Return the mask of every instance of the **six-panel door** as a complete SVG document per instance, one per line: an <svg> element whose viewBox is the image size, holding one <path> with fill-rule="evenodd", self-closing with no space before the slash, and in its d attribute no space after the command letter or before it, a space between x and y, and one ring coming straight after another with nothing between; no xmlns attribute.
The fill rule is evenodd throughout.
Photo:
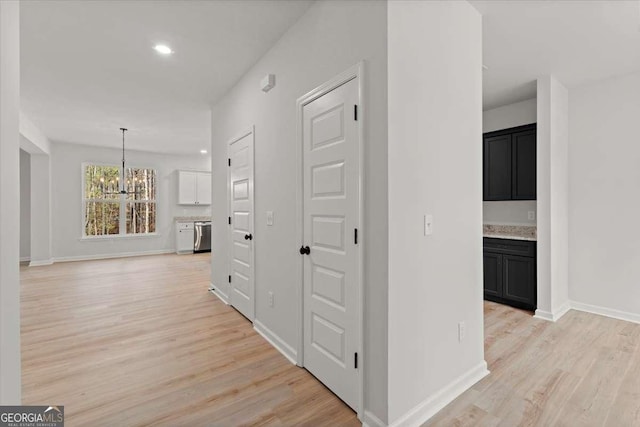
<svg viewBox="0 0 640 427"><path fill-rule="evenodd" d="M310 246L310 254L304 255L304 366L352 408L358 409L358 379L355 357L358 347L358 307L359 253L354 238L359 219L359 139L357 122L354 115L354 109L358 99L358 84L355 78L303 107L303 202L304 244Z"/></svg>

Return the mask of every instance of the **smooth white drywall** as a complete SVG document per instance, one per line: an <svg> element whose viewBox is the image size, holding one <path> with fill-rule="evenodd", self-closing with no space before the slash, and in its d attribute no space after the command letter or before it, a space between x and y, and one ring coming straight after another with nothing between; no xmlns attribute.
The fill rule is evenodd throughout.
<svg viewBox="0 0 640 427"><path fill-rule="evenodd" d="M535 123L537 118L537 100L533 98L527 100L502 106L496 108L483 111L483 133L524 125Z"/></svg>
<svg viewBox="0 0 640 427"><path fill-rule="evenodd" d="M31 230L30 226L31 220L31 209L30 168L30 163L31 161L30 154L23 150L20 150L20 261L28 261L30 257L31 235Z"/></svg>
<svg viewBox="0 0 640 427"><path fill-rule="evenodd" d="M389 422L406 423L413 407L420 415L410 423L420 422L435 408L429 403L442 397L443 390L459 385L458 380L483 364L482 199L482 38L480 14L467 2L427 1L389 1L388 5L389 151ZM424 214L433 215L433 235L424 236ZM466 323L466 336L462 342L458 341L458 322Z"/></svg>
<svg viewBox="0 0 640 427"><path fill-rule="evenodd" d="M19 132L20 78L19 8L19 1L0 1L0 405L17 405L21 403L20 319L19 255L20 251L20 192L19 183L20 177Z"/></svg>
<svg viewBox="0 0 640 427"><path fill-rule="evenodd" d="M514 200L510 201L483 201L483 224L514 225L535 226L536 222L535 218L536 212L536 200ZM533 220L528 219L529 212L534 212Z"/></svg>
<svg viewBox="0 0 640 427"><path fill-rule="evenodd" d="M45 265L52 263L52 222L51 205L52 191L51 168L51 156L48 154L31 154L30 179L30 203L31 207L30 224L31 233L30 254L30 266Z"/></svg>
<svg viewBox="0 0 640 427"><path fill-rule="evenodd" d="M364 172L366 176L364 191L364 226L362 243L364 248L365 330L365 409L385 422L387 414L387 205L386 2L351 1L347 2L318 1L213 109L212 122L213 195L216 200L225 200L227 195L227 141L255 124L255 247L256 318L283 342L296 349L299 326L297 318L301 281L296 272L301 242L296 234L296 171L298 167L296 155L296 99L364 59L366 84L364 105L365 135ZM227 280L227 206L221 202L213 205L213 231L212 284L223 293L228 293ZM276 74L276 86L268 93L261 92L259 82L267 74ZM266 211L274 211L274 226L266 226ZM268 292L274 293L274 307L268 305Z"/></svg>
<svg viewBox="0 0 640 427"><path fill-rule="evenodd" d="M543 76L537 80L537 210L538 214L537 227L537 315L555 320L563 311L569 302L568 295L568 200L569 194L568 181L569 177L568 150L568 91L554 76Z"/></svg>
<svg viewBox="0 0 640 427"><path fill-rule="evenodd" d="M640 186L640 149L637 126L640 115L640 72L627 75L609 79L570 90L569 106L570 143L569 154L569 256L570 299L580 303L640 315L640 225L640 201L637 190Z"/></svg>
<svg viewBox="0 0 640 427"><path fill-rule="evenodd" d="M537 99L531 99L483 111L483 133L534 123L536 122L537 111ZM529 226L536 225L535 215L536 209L536 201L483 201L483 223L488 224L521 225L525 225ZM528 219L528 212L534 211L534 220Z"/></svg>
<svg viewBox="0 0 640 427"><path fill-rule="evenodd" d="M51 143L44 133L40 130L24 112L20 111L20 133L26 140L21 140L21 148L30 153L49 154L51 150Z"/></svg>
<svg viewBox="0 0 640 427"><path fill-rule="evenodd" d="M174 216L191 215L208 215L211 211L210 207L189 207L177 205L177 177L176 170L183 169L210 171L210 157L205 155L187 156L160 154L127 150L126 154L127 166L155 168L158 180L157 207L157 235L151 236L101 239L82 239L83 214L82 205L82 163L112 164L118 166L121 161L122 154L120 150L76 144L58 143L52 143L51 155L53 243L53 260L62 260L83 257L113 255L124 253L149 253L174 250L175 245Z"/></svg>

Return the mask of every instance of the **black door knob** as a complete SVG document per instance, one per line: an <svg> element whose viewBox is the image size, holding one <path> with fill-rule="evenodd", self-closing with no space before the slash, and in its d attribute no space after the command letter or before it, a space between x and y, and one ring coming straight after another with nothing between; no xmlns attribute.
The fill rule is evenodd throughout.
<svg viewBox="0 0 640 427"><path fill-rule="evenodd" d="M305 255L303 254L309 255L310 253L310 247L308 246L302 246L299 251L301 255Z"/></svg>
<svg viewBox="0 0 640 427"><path fill-rule="evenodd" d="M245 240L252 240L252 234L246 234L244 237Z"/></svg>

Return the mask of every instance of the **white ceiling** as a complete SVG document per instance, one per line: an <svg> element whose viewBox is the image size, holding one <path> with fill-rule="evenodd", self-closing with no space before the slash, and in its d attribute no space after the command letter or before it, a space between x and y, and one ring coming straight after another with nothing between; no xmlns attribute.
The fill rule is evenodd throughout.
<svg viewBox="0 0 640 427"><path fill-rule="evenodd" d="M128 127L127 148L169 153L197 153L210 145L210 104L220 98L280 37L311 6L311 1L270 1L55 1L21 1L21 92L23 112L52 140L101 146L120 146L121 140L120 127ZM159 43L168 44L176 53L167 57L159 56L152 47Z"/></svg>
<svg viewBox="0 0 640 427"><path fill-rule="evenodd" d="M552 74L569 88L597 80L640 70L640 0L625 1L619 0L598 1L592 0L576 0L560 1L556 0L518 1L470 0L483 16L483 63L490 68L484 71L484 108L487 109L534 97L536 93L535 80L541 75Z"/></svg>

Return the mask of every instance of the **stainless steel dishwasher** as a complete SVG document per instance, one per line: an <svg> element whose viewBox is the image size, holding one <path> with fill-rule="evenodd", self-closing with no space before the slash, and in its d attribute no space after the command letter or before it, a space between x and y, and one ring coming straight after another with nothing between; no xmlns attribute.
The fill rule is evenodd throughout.
<svg viewBox="0 0 640 427"><path fill-rule="evenodd" d="M194 253L207 252L211 252L211 221L199 221L194 223Z"/></svg>

